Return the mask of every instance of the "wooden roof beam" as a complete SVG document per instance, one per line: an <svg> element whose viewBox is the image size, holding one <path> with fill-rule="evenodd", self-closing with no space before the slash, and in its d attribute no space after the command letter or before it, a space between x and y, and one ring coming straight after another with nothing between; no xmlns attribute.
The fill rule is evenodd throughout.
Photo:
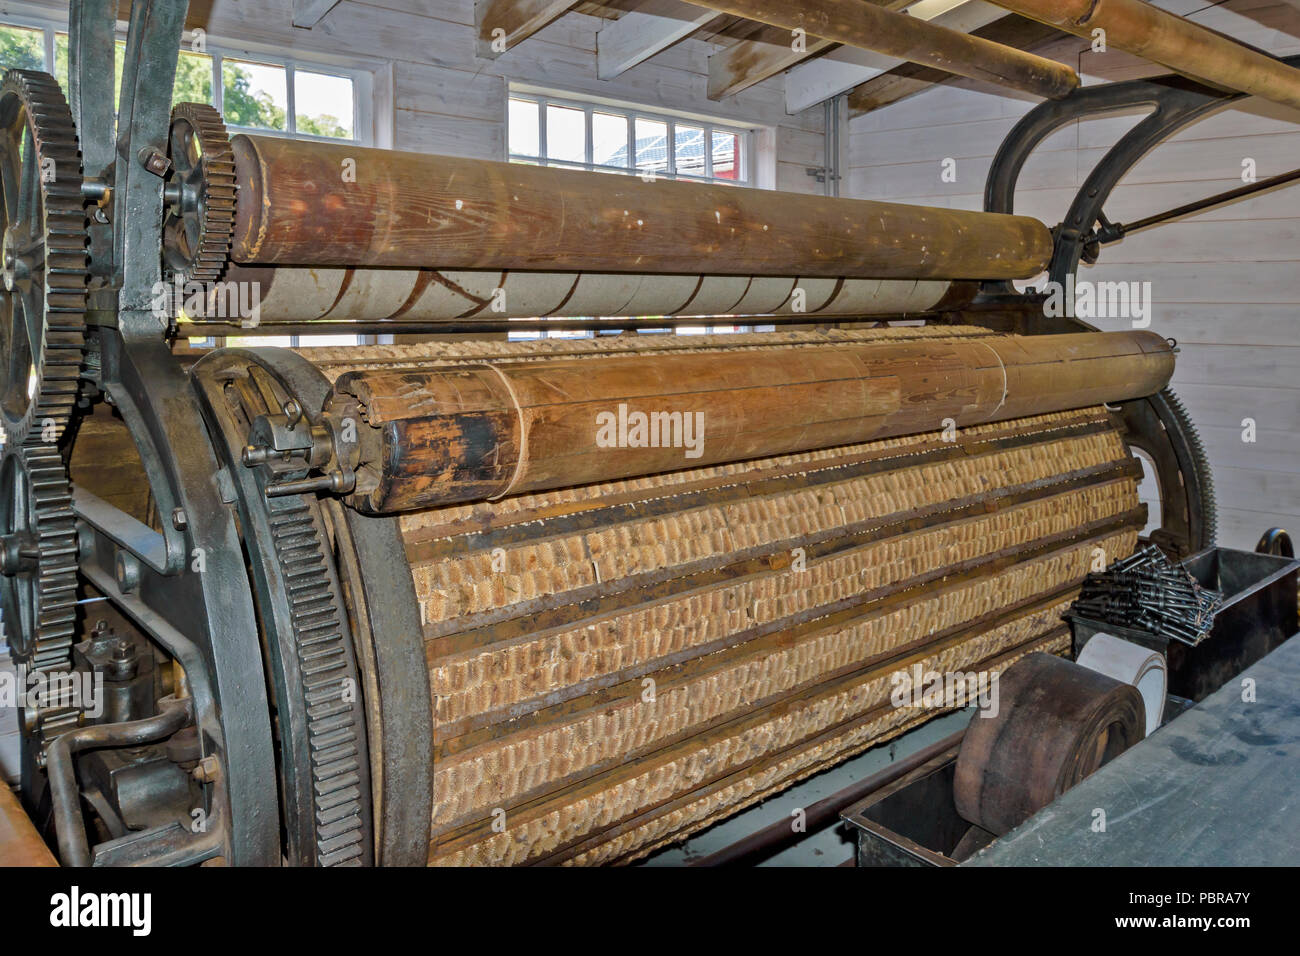
<svg viewBox="0 0 1300 956"><path fill-rule="evenodd" d="M1196 80L1239 91L1300 110L1300 71L1260 50L1142 0L994 0L999 6L1084 38L1092 38L1095 30L1103 30L1107 46L1145 59Z"/></svg>
<svg viewBox="0 0 1300 956"><path fill-rule="evenodd" d="M698 5L796 32L801 30L807 37L841 43L1052 99L1064 96L1080 84L1074 69L1064 64L885 9L862 0L804 0L796 6L786 0L694 0Z"/></svg>
<svg viewBox="0 0 1300 956"><path fill-rule="evenodd" d="M579 0L475 0L476 52L479 57L494 59L515 46L578 5Z"/></svg>
<svg viewBox="0 0 1300 956"><path fill-rule="evenodd" d="M861 116L936 86L954 82L959 78L949 73L911 63L904 63L891 70L853 88L848 94L846 101L850 118ZM1020 49L1031 51L1067 35L1054 28L1014 14L1008 14L990 24L972 31L973 35Z"/></svg>
<svg viewBox="0 0 1300 956"><path fill-rule="evenodd" d="M709 57L708 97L715 100L734 94L827 51L835 49L837 44L819 37L805 36L796 44L794 36L788 44L749 40L734 44ZM866 0L890 10L900 10L915 0Z"/></svg>
<svg viewBox="0 0 1300 956"><path fill-rule="evenodd" d="M898 58L848 47L842 47L827 54L800 64L791 70L785 79L786 111L793 115L849 90L906 62ZM920 0L907 8L906 14L958 32L970 33L1007 15L1002 9L982 0Z"/></svg>

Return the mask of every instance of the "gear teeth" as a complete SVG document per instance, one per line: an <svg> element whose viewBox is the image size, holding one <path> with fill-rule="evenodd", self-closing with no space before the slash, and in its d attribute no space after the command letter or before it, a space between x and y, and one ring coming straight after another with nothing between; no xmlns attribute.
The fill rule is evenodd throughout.
<svg viewBox="0 0 1300 956"><path fill-rule="evenodd" d="M1160 393L1165 399L1186 442L1194 464L1200 497L1203 526L1203 540L1200 547L1213 546L1217 540L1217 502L1211 469L1203 443L1181 399L1168 387Z"/></svg>
<svg viewBox="0 0 1300 956"><path fill-rule="evenodd" d="M183 123L197 140L201 151L199 164L203 172L203 206L198 213L201 219L197 249L181 249L174 238L185 233L185 216L194 215L174 206L168 208L164 224L165 260L171 277L186 282L216 282L225 270L233 238L237 191L235 159L228 134L220 113L207 104L181 103L172 112L172 140Z"/></svg>
<svg viewBox="0 0 1300 956"><path fill-rule="evenodd" d="M67 102L57 81L47 74L28 70L9 70L0 86L0 98L16 97L22 104L38 157L37 168L41 170L41 231L44 242L44 288L42 342L32 344L37 355L37 388L20 419L4 418L3 427L6 446L60 441L72 415L79 390L84 348L86 298L88 271L86 220L82 192L82 167L76 131ZM8 392L16 383L2 383L0 387Z"/></svg>
<svg viewBox="0 0 1300 956"><path fill-rule="evenodd" d="M72 507L71 488L60 452L54 445L29 445L8 449L5 456L18 459L18 481L26 482L26 500L31 502L32 532L39 553L36 572L30 576L30 588L20 588L17 582L9 586L16 601L30 601L31 633L21 633L21 628L10 628L9 638L13 655L31 672L54 672L71 670L78 568L76 523ZM53 728L74 721L78 712L55 699L29 715L45 740L50 738Z"/></svg>
<svg viewBox="0 0 1300 956"><path fill-rule="evenodd" d="M318 866L354 865L363 855L366 835L361 791L358 787L362 736L355 690L350 703L346 698L347 680L354 679L346 651L341 601L331 580L316 505L307 498L287 499L270 518L275 553L287 583L287 594L302 696L305 704L312 791L314 843Z"/></svg>

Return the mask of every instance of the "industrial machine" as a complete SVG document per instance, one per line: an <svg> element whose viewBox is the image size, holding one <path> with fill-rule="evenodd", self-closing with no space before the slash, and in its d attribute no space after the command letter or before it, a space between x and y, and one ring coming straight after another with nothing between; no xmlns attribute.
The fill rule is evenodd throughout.
<svg viewBox="0 0 1300 956"><path fill-rule="evenodd" d="M0 89L4 256L3 625L25 682L22 800L65 864L600 864L633 860L933 716L889 706L889 673L918 664L940 671L998 669L1034 651L1070 652L1063 614L1086 573L1132 553L1147 522L1134 448L1155 464L1163 524L1148 537L1179 557L1213 542L1215 501L1201 446L1169 383L1175 345L1148 331L1105 333L1043 311L1044 294L1011 286L1045 272L1062 282L1115 235L1101 209L1110 190L1143 151L1237 95L1174 78L1076 90L1031 112L997 157L982 213L741 190L229 133L212 107L170 102L187 3L133 0L116 121L111 88L116 2L72 3L70 89L41 74L11 70ZM1017 174L1030 150L1063 122L1144 103L1155 109L1098 164L1059 228L1012 214ZM338 348L178 348L188 337L336 332L372 335L462 333L458 338ZM633 331L717 315L759 317L778 331L721 336L642 336ZM504 331L558 325L625 332L573 340L507 341Z"/></svg>

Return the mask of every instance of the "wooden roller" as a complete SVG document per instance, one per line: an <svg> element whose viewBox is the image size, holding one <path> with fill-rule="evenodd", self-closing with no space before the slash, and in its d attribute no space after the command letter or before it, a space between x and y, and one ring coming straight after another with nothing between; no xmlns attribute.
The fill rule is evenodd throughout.
<svg viewBox="0 0 1300 956"><path fill-rule="evenodd" d="M616 479L972 425L1151 395L1165 386L1173 372L1173 352L1167 341L1151 332L1018 336L990 336L944 341L862 341L801 350L732 351L470 366L364 370L343 374L335 384L332 402L337 419L359 413L363 423L351 466L359 475L350 503L366 512L384 513Z"/></svg>
<svg viewBox="0 0 1300 956"><path fill-rule="evenodd" d="M632 176L593 176L586 172L240 134L232 140L239 191L231 258L241 264L459 269L572 271L884 279L1003 279L1031 277L1045 268L1053 250L1050 232L1040 221L1025 217L660 180L648 182Z"/></svg>

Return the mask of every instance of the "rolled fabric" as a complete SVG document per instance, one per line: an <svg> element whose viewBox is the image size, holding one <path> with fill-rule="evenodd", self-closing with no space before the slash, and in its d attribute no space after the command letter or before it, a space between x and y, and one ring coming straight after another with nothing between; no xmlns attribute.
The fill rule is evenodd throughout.
<svg viewBox="0 0 1300 956"><path fill-rule="evenodd" d="M1142 698L1135 687L1080 665L1046 653L1033 653L1010 668L999 678L995 716L974 716L966 732L955 767L954 798L957 811L964 819L1000 836L1006 834L1142 738L1146 725Z"/></svg>
<svg viewBox="0 0 1300 956"><path fill-rule="evenodd" d="M1167 667L1164 655L1150 649L1107 633L1097 633L1089 640L1076 658L1078 664L1138 688L1143 700L1146 720L1146 736L1161 725L1167 692Z"/></svg>

